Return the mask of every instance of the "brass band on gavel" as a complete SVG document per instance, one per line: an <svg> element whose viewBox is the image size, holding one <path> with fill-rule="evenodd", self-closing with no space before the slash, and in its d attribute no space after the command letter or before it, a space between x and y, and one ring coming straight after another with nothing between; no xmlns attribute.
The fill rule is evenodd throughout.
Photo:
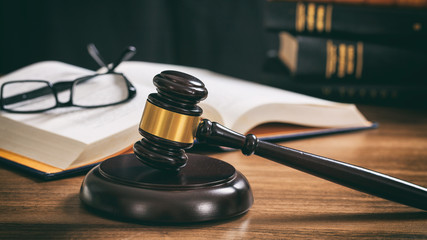
<svg viewBox="0 0 427 240"><path fill-rule="evenodd" d="M155 136L172 141L184 143L193 143L198 125L201 119L199 116L191 116L170 111L159 107L147 101L142 117L140 124L140 129Z"/></svg>

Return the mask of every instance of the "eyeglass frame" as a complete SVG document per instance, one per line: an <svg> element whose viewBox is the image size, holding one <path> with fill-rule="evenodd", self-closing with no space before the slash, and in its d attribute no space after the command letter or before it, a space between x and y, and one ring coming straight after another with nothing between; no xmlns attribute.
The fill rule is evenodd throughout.
<svg viewBox="0 0 427 240"><path fill-rule="evenodd" d="M102 67L107 67L107 73L98 73L77 78L71 81L61 81L53 83L45 80L14 80L3 83L0 88L0 110L11 113L41 113L56 108L73 106L87 109L112 106L124 103L133 99L136 95L136 89L123 73L115 72L115 68L123 61L130 59L134 55L136 51L135 47L131 46L125 49L121 55L113 64L106 65L94 44L90 43L87 47L89 53L96 62ZM128 92L127 98L121 101L113 103L93 106L78 105L73 103L73 94L75 85L83 81L87 81L93 78L104 75L110 75L112 74L120 75L125 81L127 86ZM35 82L46 83L47 86L24 93L15 95L9 98L21 97L21 101L27 100L45 95L47 94L40 95L36 95L30 98L26 95L39 91L44 91L44 89L49 89L54 96L56 103L55 105L49 108L39 110L23 111L17 111L5 108L5 100L3 97L3 92L4 88L7 84L20 83L24 83L27 82ZM58 93L66 90L70 90L70 99L66 102L61 102L58 97ZM20 101L12 102L13 104Z"/></svg>

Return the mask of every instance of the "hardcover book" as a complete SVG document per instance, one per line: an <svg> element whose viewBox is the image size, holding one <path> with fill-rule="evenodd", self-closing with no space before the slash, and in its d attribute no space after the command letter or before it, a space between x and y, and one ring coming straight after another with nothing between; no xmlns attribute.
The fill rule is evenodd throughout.
<svg viewBox="0 0 427 240"><path fill-rule="evenodd" d="M395 46L390 46L358 40L347 40L341 39L299 35L295 36L287 32L281 32L279 36L280 38L280 48L278 51L278 56L289 69L292 75L300 81L308 81L341 82L366 83L377 84L382 83L393 84L422 83L426 83L425 72L425 64L427 61L427 54L422 51L417 51Z"/></svg>
<svg viewBox="0 0 427 240"><path fill-rule="evenodd" d="M299 34L337 35L364 36L374 37L379 36L390 38L402 37L406 38L411 37L420 37L425 38L427 34L427 10L424 8L410 8L400 7L378 6L358 5L311 2L289 1L272 0L266 2L264 24L267 29L275 31L287 31Z"/></svg>
<svg viewBox="0 0 427 240"><path fill-rule="evenodd" d="M363 116L353 104L345 104L333 102L241 80L202 69L173 65L142 62L124 62L117 68L117 72L123 72L137 89L137 96L129 102L123 104L101 108L89 109L74 107L52 109L44 113L23 114L0 112L0 160L6 164L26 170L46 179L52 179L87 170L94 165L110 156L128 151L135 141L139 140L138 126L148 94L156 91L152 81L154 76L164 70L175 70L184 72L197 77L204 82L209 92L208 98L200 104L204 112L202 116L239 132L244 133L252 132L259 133L262 138L276 141L308 136L370 128L376 126ZM0 78L0 84L11 80L42 79L52 82L75 79L95 72L60 62L49 61L36 63L18 70Z"/></svg>
<svg viewBox="0 0 427 240"><path fill-rule="evenodd" d="M279 88L297 92L309 95L340 102L384 105L408 107L423 106L425 93L427 90L427 84L423 83L386 83L364 83L340 81L327 81L322 77L314 76L312 80L302 81L293 77L289 70L278 57L270 57L265 62L262 75L258 82L264 84Z"/></svg>
<svg viewBox="0 0 427 240"><path fill-rule="evenodd" d="M326 3L333 3L344 4L357 5L378 6L392 6L413 7L427 7L427 0L282 0L280 1L299 2L305 2Z"/></svg>

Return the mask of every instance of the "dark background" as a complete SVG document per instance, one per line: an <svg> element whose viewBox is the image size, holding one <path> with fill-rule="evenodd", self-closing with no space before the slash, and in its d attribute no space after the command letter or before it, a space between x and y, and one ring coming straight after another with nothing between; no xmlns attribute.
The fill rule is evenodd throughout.
<svg viewBox="0 0 427 240"><path fill-rule="evenodd" d="M109 62L113 61L127 45L134 45L138 52L132 60L136 60L176 64L205 68L226 74L251 80L255 80L259 77L268 49L277 44L276 36L264 30L262 24L264 1L260 0L156 0L84 1L80 0L68 1L46 0L42 1L32 0L0 0L0 74L4 74L35 62L47 60L56 60L95 70L99 68L86 51L87 43L95 43L103 57Z"/></svg>

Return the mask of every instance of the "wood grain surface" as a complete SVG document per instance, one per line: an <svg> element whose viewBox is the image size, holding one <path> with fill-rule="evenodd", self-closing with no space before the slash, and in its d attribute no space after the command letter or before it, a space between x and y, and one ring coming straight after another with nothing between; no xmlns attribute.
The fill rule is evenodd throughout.
<svg viewBox="0 0 427 240"><path fill-rule="evenodd" d="M346 239L357 238L380 239L427 239L427 212L391 202L343 187L256 156L246 157L239 152L209 153L209 155L230 163L246 176L250 183L254 194L255 202L249 212L242 216L225 221L188 225L162 226L140 223L116 221L93 213L82 206L78 194L84 176L77 176L60 180L44 182L13 169L0 165L0 239L178 239ZM368 168L427 187L427 110L420 110L361 106L361 110L370 120L379 122L378 129L284 142L279 144Z"/></svg>

